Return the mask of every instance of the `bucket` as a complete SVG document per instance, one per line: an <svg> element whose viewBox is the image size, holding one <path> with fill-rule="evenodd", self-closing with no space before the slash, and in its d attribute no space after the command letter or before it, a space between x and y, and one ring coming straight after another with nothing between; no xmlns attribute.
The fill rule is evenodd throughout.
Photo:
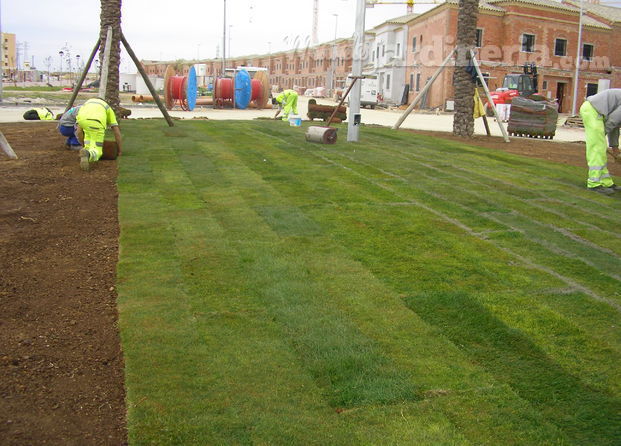
<svg viewBox="0 0 621 446"><path fill-rule="evenodd" d="M289 120L290 126L294 126L298 127L301 126L301 117L297 115L291 115L289 118Z"/></svg>

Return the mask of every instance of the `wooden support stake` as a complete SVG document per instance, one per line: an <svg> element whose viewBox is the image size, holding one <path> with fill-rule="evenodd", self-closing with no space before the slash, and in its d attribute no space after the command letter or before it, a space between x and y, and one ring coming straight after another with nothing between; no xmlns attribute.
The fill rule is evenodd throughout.
<svg viewBox="0 0 621 446"><path fill-rule="evenodd" d="M90 68L97 52L100 46L100 39L98 39L88 60L86 64L80 79L76 85L73 92L72 96L65 110L65 112L72 108L74 103L87 75Z"/></svg>
<svg viewBox="0 0 621 446"><path fill-rule="evenodd" d="M433 75L431 79L427 82L422 90L410 105L404 112L397 122L392 128L394 130L398 129L407 117L424 96L440 73L443 71L455 52L455 50L452 50L445 59L440 66Z"/></svg>
<svg viewBox="0 0 621 446"><path fill-rule="evenodd" d="M362 77L354 76L351 84L341 99L341 100L335 109L327 122L326 126L328 126L329 127L333 119L337 113L339 108L341 107L349 93L358 79Z"/></svg>
<svg viewBox="0 0 621 446"><path fill-rule="evenodd" d="M478 76L483 87L488 101L491 106L505 142L510 142L507 132L500 119L495 106L492 99L486 82L481 72L478 62L476 58L473 50L470 50L471 59L476 70Z"/></svg>
<svg viewBox="0 0 621 446"><path fill-rule="evenodd" d="M0 146L6 154L10 159L18 159L17 155L15 153L7 140L0 130Z"/></svg>
<svg viewBox="0 0 621 446"><path fill-rule="evenodd" d="M112 27L108 26L107 35L105 44L104 48L104 52L101 77L100 78L100 83L98 97L104 100L106 99L106 94L108 78L110 59L111 46L112 36Z"/></svg>
<svg viewBox="0 0 621 446"><path fill-rule="evenodd" d="M132 59L137 69L141 75L146 85L154 99L167 122L170 127L175 126L172 120L160 98L143 68L140 62L125 38L123 33L121 31L121 40L126 50Z"/></svg>

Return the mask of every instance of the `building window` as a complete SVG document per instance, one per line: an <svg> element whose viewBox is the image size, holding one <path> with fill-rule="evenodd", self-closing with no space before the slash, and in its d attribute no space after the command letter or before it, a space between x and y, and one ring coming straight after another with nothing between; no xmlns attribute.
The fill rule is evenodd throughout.
<svg viewBox="0 0 621 446"><path fill-rule="evenodd" d="M582 53L583 59L587 61L591 61L593 58L594 50L594 46L591 44L584 44Z"/></svg>
<svg viewBox="0 0 621 446"><path fill-rule="evenodd" d="M382 57L386 56L385 55L385 45L382 45Z"/></svg>
<svg viewBox="0 0 621 446"><path fill-rule="evenodd" d="M387 74L386 77L386 89L389 90L390 88L390 81L391 79L390 74Z"/></svg>
<svg viewBox="0 0 621 446"><path fill-rule="evenodd" d="M586 95L587 97L590 96L597 94L598 90L598 84L596 83L587 83L586 88Z"/></svg>
<svg viewBox="0 0 621 446"><path fill-rule="evenodd" d="M379 58L380 48L378 44L376 51L376 57L379 61Z"/></svg>
<svg viewBox="0 0 621 446"><path fill-rule="evenodd" d="M396 46L396 55L397 57L401 57L401 47L400 43L397 43Z"/></svg>
<svg viewBox="0 0 621 446"><path fill-rule="evenodd" d="M481 48L482 47L483 33L483 29L477 28L476 31L476 41L475 45L477 48Z"/></svg>
<svg viewBox="0 0 621 446"><path fill-rule="evenodd" d="M544 80L542 83L542 90L547 90L548 84L547 80Z"/></svg>
<svg viewBox="0 0 621 446"><path fill-rule="evenodd" d="M421 75L419 72L416 76L416 90L417 92L420 91L420 85Z"/></svg>
<svg viewBox="0 0 621 446"><path fill-rule="evenodd" d="M535 39L535 35L529 34L523 34L522 36L521 49L522 52L534 52Z"/></svg>
<svg viewBox="0 0 621 446"><path fill-rule="evenodd" d="M417 50L417 39L418 38L414 37L412 39L412 52L416 52Z"/></svg>
<svg viewBox="0 0 621 446"><path fill-rule="evenodd" d="M555 39L555 46L554 55L557 56L566 56L567 54L567 40L565 39Z"/></svg>

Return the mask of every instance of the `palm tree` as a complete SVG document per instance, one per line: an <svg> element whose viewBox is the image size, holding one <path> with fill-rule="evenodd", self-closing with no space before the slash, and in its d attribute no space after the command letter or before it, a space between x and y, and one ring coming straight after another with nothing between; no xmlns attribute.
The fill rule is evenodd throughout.
<svg viewBox="0 0 621 446"><path fill-rule="evenodd" d="M473 108L474 104L473 97L476 84L471 75L466 69L469 65L470 57L470 51L475 48L476 40L476 27L478 16L478 0L459 0L459 7L457 31L456 63L454 73L453 83L455 92L455 111L453 127L453 133L458 136L470 138L474 132L474 125Z"/></svg>
<svg viewBox="0 0 621 446"><path fill-rule="evenodd" d="M119 89L119 72L121 48L120 46L121 34L121 4L122 0L101 0L100 29L100 37L101 41L100 50L100 60L103 60L103 53L106 41L108 27L112 26L112 37L109 68L106 89L106 94L105 101L118 113L120 108Z"/></svg>

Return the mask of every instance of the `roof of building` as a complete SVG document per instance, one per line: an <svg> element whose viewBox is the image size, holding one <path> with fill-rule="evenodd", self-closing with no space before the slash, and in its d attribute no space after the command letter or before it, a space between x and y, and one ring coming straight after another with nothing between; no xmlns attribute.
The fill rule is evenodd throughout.
<svg viewBox="0 0 621 446"><path fill-rule="evenodd" d="M483 9L484 10L488 10L500 12L504 12L504 9L501 8L497 6L495 6L491 4L493 2L486 0L480 0L479 3L479 10ZM459 0L445 0L445 3L457 5L459 4Z"/></svg>
<svg viewBox="0 0 621 446"><path fill-rule="evenodd" d="M420 15L421 14L415 13L410 13L412 14L407 14L402 16L387 20L387 21L382 24L385 24L387 23L392 24L405 24Z"/></svg>
<svg viewBox="0 0 621 446"><path fill-rule="evenodd" d="M574 5L564 4L559 1L551 0L488 0L489 2L494 4L511 3L523 3L536 6L544 6L556 9L574 12L577 12L578 10Z"/></svg>
<svg viewBox="0 0 621 446"><path fill-rule="evenodd" d="M583 2L583 9L593 14L613 22L621 22L621 8L606 5ZM578 8L580 3L574 0L565 0L565 3L571 4Z"/></svg>

